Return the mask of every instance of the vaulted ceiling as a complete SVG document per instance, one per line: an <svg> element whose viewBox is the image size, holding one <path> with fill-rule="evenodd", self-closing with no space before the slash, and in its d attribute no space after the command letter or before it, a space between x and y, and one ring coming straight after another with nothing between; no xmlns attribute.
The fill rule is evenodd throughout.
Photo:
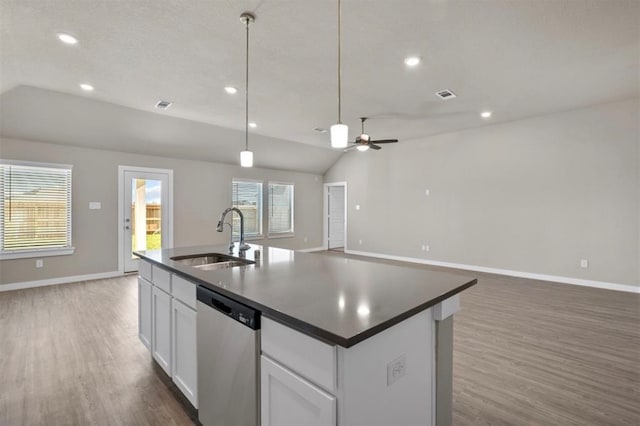
<svg viewBox="0 0 640 426"><path fill-rule="evenodd" d="M243 143L244 109L243 89L245 32L238 16L247 9L258 16L251 28L250 120L257 123L250 140L256 143L256 166L324 172L342 153L329 149L329 135L312 131L316 127L327 128L336 121L336 1L262 0L219 0L57 1L0 0L0 106L3 114L1 133L7 136L102 147L235 163ZM520 0L343 0L343 121L350 125L350 138L359 134L358 116L369 116L368 131L375 138L395 137L404 140L618 100L640 95L640 2L633 0ZM80 41L75 47L62 44L55 36L61 32L73 33ZM416 68L406 68L403 58L417 54L423 60ZM458 97L443 102L433 93L450 88ZM153 107L160 98L175 103L163 112ZM93 84L95 92L85 93L77 86L84 81ZM228 95L223 88L230 85L240 89L236 95ZM34 121L49 113L54 116L33 128ZM478 115L484 109L494 113L488 121ZM351 153L347 155L385 155L381 152Z"/></svg>

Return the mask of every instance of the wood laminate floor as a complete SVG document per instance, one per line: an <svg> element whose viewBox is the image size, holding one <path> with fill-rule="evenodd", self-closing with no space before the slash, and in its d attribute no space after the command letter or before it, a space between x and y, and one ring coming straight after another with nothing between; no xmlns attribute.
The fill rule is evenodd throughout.
<svg viewBox="0 0 640 426"><path fill-rule="evenodd" d="M479 277L479 284L461 295L461 311L455 316L453 425L640 425L640 295L469 272L459 272ZM0 293L0 425L194 425L192 412L151 360L149 353L137 339L137 287L134 275L118 278ZM336 252L324 252L318 255L358 257ZM420 268L439 270L444 268L411 265ZM385 263L399 262L376 260Z"/></svg>

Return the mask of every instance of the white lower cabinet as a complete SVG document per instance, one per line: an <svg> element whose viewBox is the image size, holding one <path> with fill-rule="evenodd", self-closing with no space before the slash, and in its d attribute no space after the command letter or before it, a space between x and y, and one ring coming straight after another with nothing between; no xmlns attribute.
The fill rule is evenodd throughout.
<svg viewBox="0 0 640 426"><path fill-rule="evenodd" d="M139 339L150 351L153 357L160 366L172 379L176 385L196 409L198 407L197 390L197 336L196 291L197 285L166 270L141 259L139 263L138 298Z"/></svg>
<svg viewBox="0 0 640 426"><path fill-rule="evenodd" d="M151 351L152 316L152 284L144 278L140 277L138 279L138 297L139 303L138 307L139 331L139 340Z"/></svg>
<svg viewBox="0 0 640 426"><path fill-rule="evenodd" d="M171 316L172 312L171 307L171 296L156 286L153 286L152 293L152 356L169 376L171 376Z"/></svg>
<svg viewBox="0 0 640 426"><path fill-rule="evenodd" d="M336 426L337 422L336 403L336 397L324 391L313 384L263 355L261 359L261 426L297 426L301 425L318 426Z"/></svg>
<svg viewBox="0 0 640 426"><path fill-rule="evenodd" d="M196 311L174 298L172 301L172 363L173 381L193 405L198 409L197 398L197 358L196 335Z"/></svg>

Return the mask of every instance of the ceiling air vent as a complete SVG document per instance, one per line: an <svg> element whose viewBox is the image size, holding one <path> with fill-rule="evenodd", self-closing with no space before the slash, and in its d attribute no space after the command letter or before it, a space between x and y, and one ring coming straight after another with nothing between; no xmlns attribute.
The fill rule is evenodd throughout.
<svg viewBox="0 0 640 426"><path fill-rule="evenodd" d="M155 107L159 109L165 109L169 108L172 104L172 102L161 100L156 103Z"/></svg>
<svg viewBox="0 0 640 426"><path fill-rule="evenodd" d="M440 98L444 100L455 98L456 96L452 91L448 90L444 89L446 90L443 90L436 92L436 95Z"/></svg>

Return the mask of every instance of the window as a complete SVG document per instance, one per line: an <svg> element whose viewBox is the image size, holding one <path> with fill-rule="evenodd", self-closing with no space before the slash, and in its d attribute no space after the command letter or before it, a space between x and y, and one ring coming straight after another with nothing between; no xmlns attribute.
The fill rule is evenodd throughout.
<svg viewBox="0 0 640 426"><path fill-rule="evenodd" d="M0 204L0 258L6 259L13 258L68 254L73 253L71 238L71 195L72 173L71 166L20 162L0 160L0 190L2 197Z"/></svg>
<svg viewBox="0 0 640 426"><path fill-rule="evenodd" d="M242 180L234 179L232 185L232 204L243 212L244 220L244 233L245 237L262 237L262 182L258 181ZM233 212L233 228L234 234L239 234L240 228L240 220L238 215Z"/></svg>
<svg viewBox="0 0 640 426"><path fill-rule="evenodd" d="M286 234L290 234L294 232L294 185L285 183L276 183L270 182L268 185L268 201L269 235Z"/></svg>

